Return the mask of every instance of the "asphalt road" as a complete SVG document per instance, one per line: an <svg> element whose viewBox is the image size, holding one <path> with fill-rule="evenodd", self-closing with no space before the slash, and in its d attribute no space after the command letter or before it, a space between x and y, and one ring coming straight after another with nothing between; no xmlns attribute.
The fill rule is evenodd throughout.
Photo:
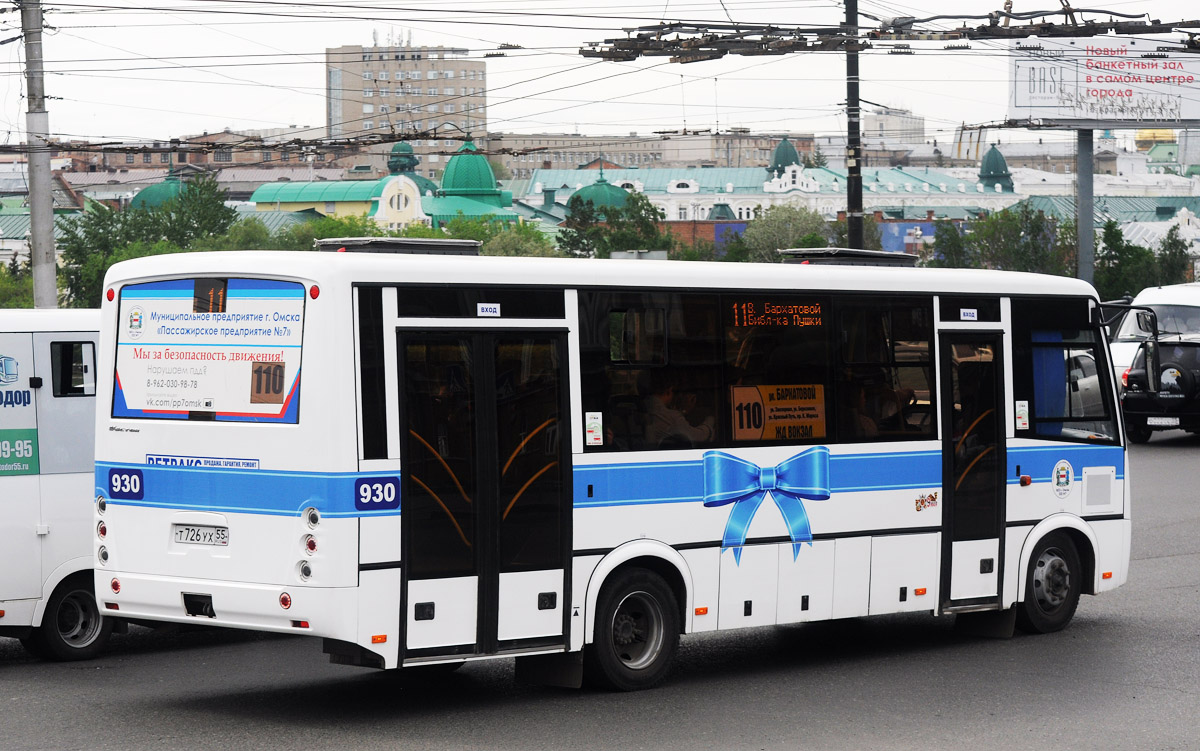
<svg viewBox="0 0 1200 751"><path fill-rule="evenodd" d="M1132 451L1135 521L1130 582L1114 593L1083 599L1072 626L1057 634L990 641L954 632L951 619L921 615L858 620L684 638L675 670L666 685L633 695L516 685L509 659L472 664L453 674L430 678L329 665L315 640L223 631L165 632L136 629L115 639L107 655L90 663L50 664L26 656L14 640L0 639L0 750L34 749L688 749L1190 749L1200 745L1200 439L1169 432Z"/></svg>

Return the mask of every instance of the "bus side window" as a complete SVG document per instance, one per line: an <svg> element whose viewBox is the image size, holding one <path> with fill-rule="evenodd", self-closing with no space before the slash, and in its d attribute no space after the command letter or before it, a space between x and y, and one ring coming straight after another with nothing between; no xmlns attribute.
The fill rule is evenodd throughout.
<svg viewBox="0 0 1200 751"><path fill-rule="evenodd" d="M52 342L51 349L53 391L54 397L79 396L94 396L96 384L95 379L95 360L94 343L89 342Z"/></svg>

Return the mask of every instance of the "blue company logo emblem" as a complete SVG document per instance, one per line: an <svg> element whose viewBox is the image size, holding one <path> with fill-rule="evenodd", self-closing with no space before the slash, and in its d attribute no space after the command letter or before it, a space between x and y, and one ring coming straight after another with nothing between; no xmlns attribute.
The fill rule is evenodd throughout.
<svg viewBox="0 0 1200 751"><path fill-rule="evenodd" d="M399 508L400 503L399 490L399 480L395 477L374 477L370 478L360 478L355 481L355 508L360 511L372 511L393 510Z"/></svg>
<svg viewBox="0 0 1200 751"><path fill-rule="evenodd" d="M7 356L0 355L0 384L9 384L18 381L18 364L15 358Z"/></svg>
<svg viewBox="0 0 1200 751"><path fill-rule="evenodd" d="M828 500L830 496L829 465L829 450L822 445L804 451L773 467L764 468L743 459L718 451L708 451L703 455L704 477L704 506L711 507L733 504L723 535L722 550L732 547L736 563L740 565L741 547L745 544L750 524L768 492L780 511L787 526L795 558L804 542L811 543L812 533L803 500Z"/></svg>

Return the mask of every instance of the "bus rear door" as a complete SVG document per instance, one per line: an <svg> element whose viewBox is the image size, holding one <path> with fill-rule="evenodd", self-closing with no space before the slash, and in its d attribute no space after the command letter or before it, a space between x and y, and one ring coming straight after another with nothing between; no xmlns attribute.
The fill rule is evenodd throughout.
<svg viewBox="0 0 1200 751"><path fill-rule="evenodd" d="M402 566L404 574L405 658L498 653L565 645L571 499L565 333L527 330L469 329L411 331L399 330L402 503Z"/></svg>

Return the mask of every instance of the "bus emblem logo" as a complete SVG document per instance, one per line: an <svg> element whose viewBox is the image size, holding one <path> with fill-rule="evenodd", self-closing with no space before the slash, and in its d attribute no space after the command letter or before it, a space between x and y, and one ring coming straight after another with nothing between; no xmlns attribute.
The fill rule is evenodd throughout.
<svg viewBox="0 0 1200 751"><path fill-rule="evenodd" d="M9 384L17 381L18 377L18 364L15 358L7 356L0 356L0 384Z"/></svg>
<svg viewBox="0 0 1200 751"><path fill-rule="evenodd" d="M1061 460L1055 465L1053 477L1054 493L1060 498L1064 498L1071 493L1073 478L1073 469L1070 463L1065 460Z"/></svg>
<svg viewBox="0 0 1200 751"><path fill-rule="evenodd" d="M141 307L134 307L131 311L129 318L129 334L131 338L138 338L142 335L143 319L144 315Z"/></svg>

